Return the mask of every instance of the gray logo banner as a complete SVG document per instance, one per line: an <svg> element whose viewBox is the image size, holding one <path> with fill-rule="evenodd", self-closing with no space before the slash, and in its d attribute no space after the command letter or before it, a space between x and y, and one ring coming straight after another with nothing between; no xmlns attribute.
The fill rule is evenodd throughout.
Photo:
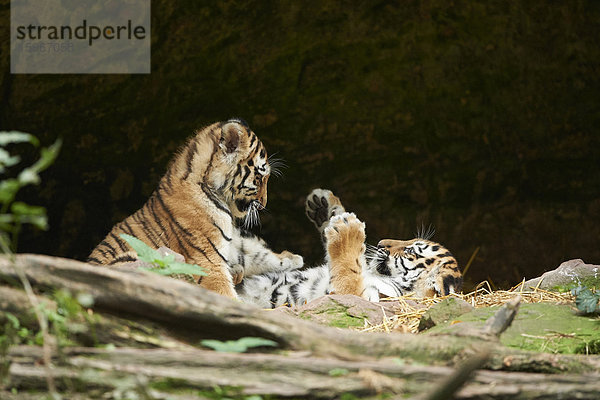
<svg viewBox="0 0 600 400"><path fill-rule="evenodd" d="M143 74L150 73L151 64L150 59L150 0L11 0L11 73L49 74L103 74L112 73Z"/></svg>

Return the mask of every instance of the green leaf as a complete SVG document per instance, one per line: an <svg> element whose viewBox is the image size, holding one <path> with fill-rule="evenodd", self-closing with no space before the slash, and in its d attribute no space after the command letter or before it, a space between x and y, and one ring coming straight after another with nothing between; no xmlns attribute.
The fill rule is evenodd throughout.
<svg viewBox="0 0 600 400"><path fill-rule="evenodd" d="M241 343L249 348L255 347L266 346L276 347L278 345L277 342L271 340L258 337L244 337L236 341L239 343Z"/></svg>
<svg viewBox="0 0 600 400"><path fill-rule="evenodd" d="M133 249L138 254L138 258L142 261L152 264L158 268L141 268L145 270L163 275L176 275L180 274L191 275L206 275L206 273L199 265L176 262L173 254L162 255L159 251L155 250L142 241L130 235L124 234L118 235L127 242Z"/></svg>
<svg viewBox="0 0 600 400"><path fill-rule="evenodd" d="M195 264L190 264L178 262L170 262L165 268L165 270L169 271L168 274L180 274L197 275L206 276L207 274L201 267Z"/></svg>
<svg viewBox="0 0 600 400"><path fill-rule="evenodd" d="M16 194L21 187L21 185L17 179L8 179L0 182L0 203L6 204L11 202L15 198Z"/></svg>
<svg viewBox="0 0 600 400"><path fill-rule="evenodd" d="M15 165L19 163L20 162L20 158L18 155L12 156L4 149L0 147L0 173L3 173L5 171L5 167L10 167Z"/></svg>
<svg viewBox="0 0 600 400"><path fill-rule="evenodd" d="M158 266L160 268L165 268L169 266L170 264L175 262L175 257L173 254L161 255L157 250L157 257L161 257L154 260L154 264Z"/></svg>
<svg viewBox="0 0 600 400"><path fill-rule="evenodd" d="M166 269L161 267L155 268L138 267L140 268L138 269L145 271L155 273L161 275L167 276L172 274L172 273L164 270Z"/></svg>
<svg viewBox="0 0 600 400"><path fill-rule="evenodd" d="M350 372L348 369L342 368L334 368L329 371L328 374L333 377L345 376L346 375Z"/></svg>
<svg viewBox="0 0 600 400"><path fill-rule="evenodd" d="M279 344L271 340L257 337L245 337L240 339L233 341L205 340L201 340L201 345L212 349L218 352L241 353L245 352L250 348L265 346L275 347Z"/></svg>
<svg viewBox="0 0 600 400"><path fill-rule="evenodd" d="M32 168L34 167L28 167L30 168L26 168L20 172L17 178L21 186L24 186L32 184L36 185L40 183L41 179L34 169Z"/></svg>
<svg viewBox="0 0 600 400"><path fill-rule="evenodd" d="M217 340L202 340L201 343L202 346L210 348L218 352L229 352L240 353L245 351L247 349L237 345L231 341L224 342Z"/></svg>
<svg viewBox="0 0 600 400"><path fill-rule="evenodd" d="M18 217L22 224L30 224L41 230L47 231L49 227L48 222L46 215L34 215L32 216L24 216Z"/></svg>
<svg viewBox="0 0 600 400"><path fill-rule="evenodd" d="M13 224L15 221L16 220L14 215L10 214L0 214L0 225L4 225Z"/></svg>
<svg viewBox="0 0 600 400"><path fill-rule="evenodd" d="M19 329L20 325L20 323L18 319L13 314L9 313L5 313L4 315L11 324L14 329Z"/></svg>
<svg viewBox="0 0 600 400"><path fill-rule="evenodd" d="M0 131L0 146L5 146L12 143L30 143L35 146L39 146L39 140L34 136L30 134L17 131Z"/></svg>
<svg viewBox="0 0 600 400"><path fill-rule="evenodd" d="M11 212L17 215L40 216L46 216L46 208L39 206L35 206L29 205L23 202L14 202L11 206Z"/></svg>
<svg viewBox="0 0 600 400"><path fill-rule="evenodd" d="M575 301L577 308L581 311L585 313L591 313L596 312L600 296L587 288L578 288L572 290L577 293L576 296L577 296Z"/></svg>
<svg viewBox="0 0 600 400"><path fill-rule="evenodd" d="M53 164L59 153L62 145L62 141L59 137L52 145L47 148L43 148L40 150L41 156L39 160L35 164L30 167L35 173L39 173L47 168Z"/></svg>
<svg viewBox="0 0 600 400"><path fill-rule="evenodd" d="M130 235L123 234L118 235L129 244L132 248L138 255L139 259L145 262L154 263L154 260L161 258L160 254L155 250L142 241Z"/></svg>
<svg viewBox="0 0 600 400"><path fill-rule="evenodd" d="M48 230L48 223L46 215L24 215L15 213L13 214L0 214L0 230L8 232L13 232L15 229L14 224L18 222L21 224L29 224L33 225L37 228L43 230Z"/></svg>
<svg viewBox="0 0 600 400"><path fill-rule="evenodd" d="M39 229L44 230L48 230L48 221L46 215L24 215L0 214L0 230L7 232L14 232L18 229L14 226L16 223L25 224L30 224Z"/></svg>
<svg viewBox="0 0 600 400"><path fill-rule="evenodd" d="M23 339L27 338L30 334L31 332L25 327L21 327L17 332L18 336Z"/></svg>

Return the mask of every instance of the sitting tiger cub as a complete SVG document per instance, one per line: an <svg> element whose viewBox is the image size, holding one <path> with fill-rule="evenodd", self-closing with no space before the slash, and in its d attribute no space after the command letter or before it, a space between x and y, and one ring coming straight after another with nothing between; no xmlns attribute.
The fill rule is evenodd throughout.
<svg viewBox="0 0 600 400"><path fill-rule="evenodd" d="M436 295L444 295L459 291L462 285L462 277L456 261L449 251L439 244L423 238L418 238L406 241L394 240L383 240L375 247L366 252L365 241L365 225L352 213L347 213L339 200L330 190L315 189L306 199L306 214L321 233L326 252L326 261L323 265L308 269L283 272L273 272L246 278L236 289L241 300L266 308L272 308L283 305L300 305L328 293L347 294L354 294L371 301L378 301L381 295L396 297L409 292L414 292L417 297L430 297Z"/></svg>
<svg viewBox="0 0 600 400"><path fill-rule="evenodd" d="M134 236L155 248L166 247L184 256L186 262L198 264L207 272L207 276L194 278L203 287L233 298L237 297L234 287L234 277L249 276L270 271L283 271L301 267L303 263L302 257L288 252L276 253L267 248L265 242L244 230L258 222L258 212L267 205L267 182L272 171L265 147L244 120L232 119L225 122L213 124L197 132L175 156L155 191L141 209L114 226L106 238L97 245L88 258L89 263L109 265L137 260L137 255L118 234L124 233Z"/></svg>

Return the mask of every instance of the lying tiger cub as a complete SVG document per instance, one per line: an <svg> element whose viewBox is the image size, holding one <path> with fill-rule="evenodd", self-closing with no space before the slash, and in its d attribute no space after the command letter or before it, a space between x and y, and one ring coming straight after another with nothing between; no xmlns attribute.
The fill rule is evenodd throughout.
<svg viewBox="0 0 600 400"><path fill-rule="evenodd" d="M236 288L237 295L242 301L255 304L264 308L274 308L285 304L292 305L300 305L328 293L347 294L354 294L371 301L378 301L381 295L396 297L411 291L420 297L430 297L436 295L444 295L461 290L462 276L455 259L448 250L439 244L423 238L417 238L406 241L386 239L382 241L375 247L366 252L365 239L365 224L358 219L355 214L346 212L340 201L331 191L316 188L306 199L306 214L321 233L326 252L326 262L322 265L312 268L268 273L246 277Z"/></svg>

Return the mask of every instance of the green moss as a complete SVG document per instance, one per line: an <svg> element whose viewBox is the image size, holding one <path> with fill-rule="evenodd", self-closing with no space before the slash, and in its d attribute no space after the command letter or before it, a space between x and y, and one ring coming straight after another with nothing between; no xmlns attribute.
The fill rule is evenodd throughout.
<svg viewBox="0 0 600 400"><path fill-rule="evenodd" d="M579 287L596 288L600 288L600 278L596 277L588 276L590 277L580 278L577 282L573 282L567 285L562 285L553 287L549 290L560 292L569 292L573 289Z"/></svg>
<svg viewBox="0 0 600 400"><path fill-rule="evenodd" d="M332 309L325 310L323 313L329 316L329 326L342 328L359 327L364 326L364 318L359 317L355 317L348 314L346 309L340 306L340 307Z"/></svg>
<svg viewBox="0 0 600 400"><path fill-rule="evenodd" d="M449 298L442 301L429 308L421 318L418 330L421 331L427 329L437 324L456 319L461 315L473 310L472 306L464 301L454 298Z"/></svg>
<svg viewBox="0 0 600 400"><path fill-rule="evenodd" d="M577 315L573 307L566 305L559 305L547 303L539 303L537 304L523 304L511 326L501 336L500 340L505 346L540 352L574 354L600 354L600 319ZM451 325L445 324L431 328L427 333L437 333L462 330L466 327L477 328L482 327L486 319L493 315L498 307L480 308L459 317L460 322Z"/></svg>
<svg viewBox="0 0 600 400"><path fill-rule="evenodd" d="M597 338L586 341L575 348L575 353L580 354L600 354L600 338Z"/></svg>
<svg viewBox="0 0 600 400"><path fill-rule="evenodd" d="M151 382L149 386L153 389L169 392L185 390L188 387L189 383L184 380L180 379L170 378L164 378Z"/></svg>
<svg viewBox="0 0 600 400"><path fill-rule="evenodd" d="M354 395L350 393L345 393L340 396L340 400L358 400L359 398Z"/></svg>
<svg viewBox="0 0 600 400"><path fill-rule="evenodd" d="M316 310L305 311L300 314L300 317L304 319L315 320L319 322L324 322L327 326L342 328L356 328L364 326L364 321L366 317L365 315L356 316L348 315L347 308L335 302L336 305L332 305L328 307Z"/></svg>
<svg viewBox="0 0 600 400"><path fill-rule="evenodd" d="M348 374L349 374L350 371L344 368L335 368L328 371L329 376L335 377L344 376Z"/></svg>
<svg viewBox="0 0 600 400"><path fill-rule="evenodd" d="M197 396L207 399L224 400L265 400L276 399L270 396L248 395L243 394L243 388L232 386L216 386L216 385L209 389L201 390L190 388L190 384L184 380L170 378L166 378L152 382L149 387L158 391L173 394Z"/></svg>

